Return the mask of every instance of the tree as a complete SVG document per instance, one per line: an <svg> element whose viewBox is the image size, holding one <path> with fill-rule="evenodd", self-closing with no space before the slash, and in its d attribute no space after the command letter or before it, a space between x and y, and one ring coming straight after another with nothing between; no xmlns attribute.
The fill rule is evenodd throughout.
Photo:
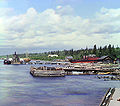
<svg viewBox="0 0 120 106"><path fill-rule="evenodd" d="M112 53L111 55L112 52L112 49L111 44L109 44L108 49L108 53L111 57Z"/></svg>
<svg viewBox="0 0 120 106"><path fill-rule="evenodd" d="M103 49L103 55L108 55L108 51L107 46L104 46Z"/></svg>
<svg viewBox="0 0 120 106"><path fill-rule="evenodd" d="M111 52L112 52L111 55L113 58L117 58L117 56L115 51L114 44L111 49L112 49Z"/></svg>
<svg viewBox="0 0 120 106"><path fill-rule="evenodd" d="M102 47L100 45L99 51L98 55L99 53L99 57L101 57L103 55L102 51Z"/></svg>
<svg viewBox="0 0 120 106"><path fill-rule="evenodd" d="M96 56L96 52L97 50L96 45L94 45L93 51L93 55L94 53Z"/></svg>
<svg viewBox="0 0 120 106"><path fill-rule="evenodd" d="M70 55L73 56L73 49L70 50Z"/></svg>

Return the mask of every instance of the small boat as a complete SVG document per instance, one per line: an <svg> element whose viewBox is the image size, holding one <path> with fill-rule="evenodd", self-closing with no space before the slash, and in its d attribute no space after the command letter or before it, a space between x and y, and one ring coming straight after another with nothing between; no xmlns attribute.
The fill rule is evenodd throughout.
<svg viewBox="0 0 120 106"><path fill-rule="evenodd" d="M99 72L98 75L106 75L110 74L110 72Z"/></svg>
<svg viewBox="0 0 120 106"><path fill-rule="evenodd" d="M65 75L65 71L60 68L50 67L42 66L44 67L37 67L39 68L33 67L31 67L30 70L30 74L35 77L64 77Z"/></svg>

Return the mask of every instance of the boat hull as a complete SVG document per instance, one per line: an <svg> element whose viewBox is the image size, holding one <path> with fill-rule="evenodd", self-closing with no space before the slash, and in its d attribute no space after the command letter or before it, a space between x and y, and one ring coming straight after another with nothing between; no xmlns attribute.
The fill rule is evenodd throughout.
<svg viewBox="0 0 120 106"><path fill-rule="evenodd" d="M7 60L4 60L4 64L9 65L7 64L11 64L11 61Z"/></svg>
<svg viewBox="0 0 120 106"><path fill-rule="evenodd" d="M71 63L95 63L99 62L99 60L70 60Z"/></svg>

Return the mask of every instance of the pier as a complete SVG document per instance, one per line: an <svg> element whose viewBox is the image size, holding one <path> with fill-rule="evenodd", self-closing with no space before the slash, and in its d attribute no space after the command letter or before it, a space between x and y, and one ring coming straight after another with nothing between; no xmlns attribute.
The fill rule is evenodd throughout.
<svg viewBox="0 0 120 106"><path fill-rule="evenodd" d="M115 91L115 88L109 88L106 93L102 99L102 100L99 106L111 106L109 105L111 98L112 100L112 97ZM118 105L113 105L116 106L120 106Z"/></svg>
<svg viewBox="0 0 120 106"><path fill-rule="evenodd" d="M99 106L120 106L120 88L109 88L103 98Z"/></svg>
<svg viewBox="0 0 120 106"><path fill-rule="evenodd" d="M115 88L115 91L113 95L111 100L110 101L109 105L107 106L120 106L120 88Z"/></svg>
<svg viewBox="0 0 120 106"><path fill-rule="evenodd" d="M35 60L31 60L31 61L27 63L29 64L40 64L44 65L48 64L53 65L71 65L73 63L67 62L63 62L51 61L47 61Z"/></svg>

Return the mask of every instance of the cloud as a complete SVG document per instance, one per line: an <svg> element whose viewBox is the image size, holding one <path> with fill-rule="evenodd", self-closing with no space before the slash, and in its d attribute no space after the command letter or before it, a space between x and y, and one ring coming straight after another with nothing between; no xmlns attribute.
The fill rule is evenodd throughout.
<svg viewBox="0 0 120 106"><path fill-rule="evenodd" d="M56 14L63 15L73 15L74 13L74 9L69 5L64 6L66 7L58 6L56 8Z"/></svg>
<svg viewBox="0 0 120 106"><path fill-rule="evenodd" d="M86 46L90 47L96 44L99 46L105 45L110 43L113 44L118 45L120 37L120 19L119 21L120 15L120 9L109 9L103 8L98 12L94 18L86 19L79 16L75 16L74 13L74 9L71 7L67 5L68 6L59 6L55 9L48 9L40 13L38 12L33 8L29 8L25 14L18 15L14 16L14 15L10 16L6 13L10 11L9 8L5 13L5 14L0 15L0 35L2 40L1 47L5 47L22 48L42 48L55 49L59 49L63 48L64 49L69 48L67 49L73 48L77 49L79 48L86 47Z"/></svg>
<svg viewBox="0 0 120 106"><path fill-rule="evenodd" d="M13 12L14 14L14 9L12 8L0 8L0 17L2 17L6 16L4 17L8 16L7 17L12 15Z"/></svg>

